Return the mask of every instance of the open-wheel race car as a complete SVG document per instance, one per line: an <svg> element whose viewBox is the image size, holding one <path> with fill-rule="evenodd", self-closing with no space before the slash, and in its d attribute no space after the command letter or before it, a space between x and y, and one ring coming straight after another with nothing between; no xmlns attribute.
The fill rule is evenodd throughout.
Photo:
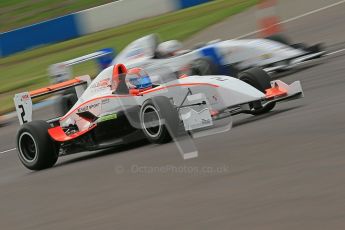
<svg viewBox="0 0 345 230"><path fill-rule="evenodd" d="M188 135L199 130L212 129L216 121L242 113L246 113L255 115L268 112L273 109L277 102L295 99L303 97L303 93L299 80L288 85L279 80L271 81L266 72L258 68L250 69L239 74L238 78L220 75L197 76L177 75L175 79L166 83L158 84L153 84L150 77L145 70L139 68L127 69L122 63L105 69L91 82L89 76L84 76L34 91L16 94L14 100L21 126L17 134L17 147L19 154L19 158L26 167L32 170L39 170L51 167L55 164L59 156L84 151L102 149L125 143L133 142L144 138L154 143L166 143L181 135ZM77 102L64 116L45 121L32 119L32 99L37 97L74 87L79 98Z"/></svg>
<svg viewBox="0 0 345 230"><path fill-rule="evenodd" d="M321 57L326 53L321 44L317 44L310 46L303 43L292 43L289 39L282 35L273 35L266 38L250 39L216 40L201 44L196 44L194 48L190 50L183 50L180 42L176 40L167 41L160 43L157 35L151 34L138 39L131 43L114 58L113 64L122 63L130 68L137 67L145 68L147 70L165 67L177 72L184 72L187 70L192 75L196 74L201 75L215 75L220 74L235 77L242 71L255 67L260 67L269 73L279 72L292 69L310 60Z"/></svg>

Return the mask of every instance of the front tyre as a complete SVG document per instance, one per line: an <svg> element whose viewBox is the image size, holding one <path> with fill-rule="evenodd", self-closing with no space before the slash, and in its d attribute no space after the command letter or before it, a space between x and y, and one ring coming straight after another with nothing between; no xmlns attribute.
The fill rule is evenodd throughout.
<svg viewBox="0 0 345 230"><path fill-rule="evenodd" d="M58 158L58 146L50 137L48 133L50 126L47 122L43 121L33 121L22 125L17 134L17 143L18 155L20 160L25 167L32 170L40 170L52 167L56 162Z"/></svg>
<svg viewBox="0 0 345 230"><path fill-rule="evenodd" d="M218 68L216 64L211 60L207 58L200 58L195 60L190 64L192 65L191 70L191 74L194 75L198 75L202 76L209 75L215 75L219 73Z"/></svg>
<svg viewBox="0 0 345 230"><path fill-rule="evenodd" d="M169 99L163 96L157 96L144 102L141 108L140 113L140 121L143 132L148 140L153 143L161 144L169 142L172 140L172 136L177 135L179 124L179 118L178 113L174 106Z"/></svg>
<svg viewBox="0 0 345 230"><path fill-rule="evenodd" d="M258 67L254 67L254 68L249 69L240 73L239 75L239 79L243 81L257 89L262 92L265 93L267 89L271 88L270 77L265 71ZM275 103L271 103L265 106L262 106L260 101L257 101L250 104L253 109L252 115L257 115L269 112L270 111L274 108L276 104Z"/></svg>

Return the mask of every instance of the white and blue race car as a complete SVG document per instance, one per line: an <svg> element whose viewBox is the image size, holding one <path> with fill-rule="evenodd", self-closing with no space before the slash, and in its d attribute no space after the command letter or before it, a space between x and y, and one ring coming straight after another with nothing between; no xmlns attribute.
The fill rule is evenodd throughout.
<svg viewBox="0 0 345 230"><path fill-rule="evenodd" d="M131 43L120 53L113 59L113 64L124 63L131 68L134 67L142 67L149 71L153 71L162 68L168 68L176 72L181 72L189 74L207 75L214 74L221 74L236 77L239 72L254 67L261 67L267 72L284 71L295 67L303 62L323 56L326 53L322 49L320 44L309 47L301 43L297 44L290 44L286 38L280 35L274 35L265 39L251 39L229 40L223 41L217 40L204 44L199 44L195 49L189 50L182 50L182 44L175 40L159 43L158 35L152 34L147 36L140 38Z"/></svg>

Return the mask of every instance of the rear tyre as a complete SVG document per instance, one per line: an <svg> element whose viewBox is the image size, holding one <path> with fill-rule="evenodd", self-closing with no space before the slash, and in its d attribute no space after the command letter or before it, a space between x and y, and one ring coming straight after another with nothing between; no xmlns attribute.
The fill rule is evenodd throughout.
<svg viewBox="0 0 345 230"><path fill-rule="evenodd" d="M180 120L177 111L169 99L163 96L158 96L147 100L142 106L140 112L140 121L143 132L148 140L153 143L161 144L169 142L172 140L172 136L177 135L179 127Z"/></svg>
<svg viewBox="0 0 345 230"><path fill-rule="evenodd" d="M265 71L258 67L255 67L248 70L244 71L239 74L239 79L254 87L255 88L264 93L267 89L271 88L270 77ZM275 103L271 103L265 106L262 106L260 101L256 101L258 102L253 102L249 105L254 109L252 113L253 115L257 115L269 112L270 111L275 107Z"/></svg>
<svg viewBox="0 0 345 230"><path fill-rule="evenodd" d="M70 94L63 95L60 99L58 103L59 111L61 114L62 115L66 114L74 105L78 100L78 98L76 94L74 93L68 93Z"/></svg>
<svg viewBox="0 0 345 230"><path fill-rule="evenodd" d="M226 66L228 75L235 78L238 78L239 73L240 73L239 69L232 65L227 65L229 66Z"/></svg>
<svg viewBox="0 0 345 230"><path fill-rule="evenodd" d="M198 75L202 76L209 75L214 75L218 74L218 69L217 65L213 63L210 59L206 58L201 58L194 60L192 63L192 75Z"/></svg>
<svg viewBox="0 0 345 230"><path fill-rule="evenodd" d="M50 137L48 133L50 126L47 122L43 121L32 121L32 122L24 124L19 130L17 134L17 143L18 155L20 160L25 167L32 170L40 170L52 167L56 162L58 158L58 146Z"/></svg>
<svg viewBox="0 0 345 230"><path fill-rule="evenodd" d="M313 46L307 47L304 49L308 52L313 53L317 53L325 51L324 44L320 43L314 45ZM322 55L323 54L319 55L322 56Z"/></svg>

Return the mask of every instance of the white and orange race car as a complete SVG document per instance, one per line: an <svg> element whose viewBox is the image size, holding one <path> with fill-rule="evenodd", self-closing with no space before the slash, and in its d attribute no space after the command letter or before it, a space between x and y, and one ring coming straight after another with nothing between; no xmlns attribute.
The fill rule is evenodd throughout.
<svg viewBox="0 0 345 230"><path fill-rule="evenodd" d="M16 94L14 100L21 126L17 134L17 147L21 162L28 168L32 170L39 170L51 167L55 164L59 156L81 151L107 148L120 144L131 142L145 138L154 143L164 143L170 141L178 136L213 128L218 120L224 119L240 113L259 114L268 112L273 109L277 102L295 99L303 97L303 92L299 80L288 85L279 80L271 81L266 72L258 68L250 69L241 73L238 78L220 75L198 76L177 76L174 80L160 84L147 84L142 89L133 88L127 79L129 71L122 63L105 69L91 82L88 76L81 77L34 91ZM46 121L38 120L32 120L32 98L74 87L78 96L78 102L63 116ZM150 82L146 75L146 83Z"/></svg>

